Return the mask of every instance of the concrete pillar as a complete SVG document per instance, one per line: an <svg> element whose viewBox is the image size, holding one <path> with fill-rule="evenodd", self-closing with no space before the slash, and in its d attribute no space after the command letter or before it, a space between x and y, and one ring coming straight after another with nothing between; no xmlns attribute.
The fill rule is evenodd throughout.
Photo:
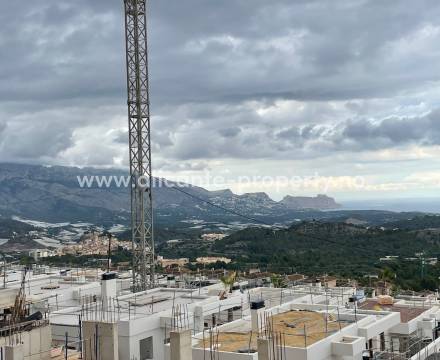
<svg viewBox="0 0 440 360"><path fill-rule="evenodd" d="M192 360L192 343L191 330L186 330L184 331L178 331L170 333L170 360Z"/></svg>
<svg viewBox="0 0 440 360"><path fill-rule="evenodd" d="M107 311L110 300L116 298L117 294L116 274L112 272L108 273L104 273L102 276L101 287L101 297L103 305L104 311Z"/></svg>
<svg viewBox="0 0 440 360"><path fill-rule="evenodd" d="M257 301L255 302L251 302L251 324L252 332L255 333L259 333L261 326L260 322L262 321L261 316L263 313L265 309L265 305L264 301Z"/></svg>
<svg viewBox="0 0 440 360"><path fill-rule="evenodd" d="M256 310L251 310L251 328L253 333L259 333L260 329L260 321L261 323L260 315L260 311Z"/></svg>
<svg viewBox="0 0 440 360"><path fill-rule="evenodd" d="M258 360L270 360L271 357L269 356L271 355L270 350L270 340L261 338L258 338L257 343L258 356Z"/></svg>
<svg viewBox="0 0 440 360"><path fill-rule="evenodd" d="M9 346L5 346L5 360L23 360L24 358L24 349L23 344L16 344L18 345Z"/></svg>
<svg viewBox="0 0 440 360"><path fill-rule="evenodd" d="M90 321L82 321L83 328L84 350L84 360L119 360L118 347L118 327L117 323L110 323Z"/></svg>
<svg viewBox="0 0 440 360"><path fill-rule="evenodd" d="M41 352L39 360L49 360L51 359L52 337L51 327L52 326L48 325L47 326L40 328L40 350Z"/></svg>
<svg viewBox="0 0 440 360"><path fill-rule="evenodd" d="M202 332L204 328L204 322L203 307L201 306L196 306L194 309L194 326L195 332Z"/></svg>
<svg viewBox="0 0 440 360"><path fill-rule="evenodd" d="M228 311L228 322L230 322L234 321L234 315L232 307L231 309L226 310Z"/></svg>

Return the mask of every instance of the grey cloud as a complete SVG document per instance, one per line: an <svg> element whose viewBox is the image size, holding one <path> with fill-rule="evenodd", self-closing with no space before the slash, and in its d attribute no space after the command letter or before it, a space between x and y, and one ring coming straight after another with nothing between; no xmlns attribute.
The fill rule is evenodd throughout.
<svg viewBox="0 0 440 360"><path fill-rule="evenodd" d="M181 2L166 0L151 3L151 68L153 99L156 103L245 99L264 97L277 98L322 99L381 96L388 96L403 88L418 86L426 81L440 78L435 62L428 54L412 54L412 59L402 58L391 64L382 61L387 45L430 23L437 24L440 13L440 4L433 0L391 2L392 5L372 1L352 2L347 0L336 3L320 1L311 2L279 0L274 2L233 0L226 3L196 0ZM24 6L22 0L7 4L1 18L5 36L0 46L3 74L9 87L0 86L2 98L19 98L53 100L58 98L123 97L125 92L124 69L124 47L122 2L111 2L78 0L73 4L65 0L35 1ZM200 53L188 53L184 47L191 42L206 42ZM401 72L414 57L424 64L410 74ZM212 40L228 36L238 41L237 45Z"/></svg>
<svg viewBox="0 0 440 360"><path fill-rule="evenodd" d="M238 127L234 127L232 128L228 128L220 129L219 132L222 137L229 138L237 136L241 131L242 130Z"/></svg>
<svg viewBox="0 0 440 360"><path fill-rule="evenodd" d="M280 132L276 135L279 139L283 139L290 140L299 139L301 136L301 132L299 128L297 127L291 127L291 128L284 130Z"/></svg>
<svg viewBox="0 0 440 360"><path fill-rule="evenodd" d="M353 147L359 149L377 149L404 145L410 143L422 145L436 145L440 144L440 111L436 110L427 115L422 117L404 118L388 118L376 123L366 120L348 121L343 125L343 129L336 138L340 140L344 143L351 142Z"/></svg>
<svg viewBox="0 0 440 360"><path fill-rule="evenodd" d="M108 151L108 144L99 142L106 138L105 132L110 132L108 138L114 140L111 125L118 129L126 124L125 115L121 123L113 118L118 112L118 108L98 106L94 108L84 108L72 107L57 109L46 109L27 111L18 109L13 111L8 105L5 109L0 109L0 118L4 118L5 128L0 134L0 161L22 161L55 164L61 162L65 152L78 151L79 146L84 148L79 152L77 159L69 159L76 165L96 165L89 161L94 155L97 159L97 153L107 154L107 159L109 166L114 161L111 155L118 156ZM95 148L92 150L85 145L89 143L94 143ZM78 139L78 133L83 134Z"/></svg>
<svg viewBox="0 0 440 360"><path fill-rule="evenodd" d="M284 149L289 151L306 146L315 157L319 157L321 154L319 150L346 151L354 151L379 150L404 146L409 144L427 146L436 145L440 145L440 110L436 110L424 116L401 118L396 117L379 120L357 119L350 119L333 125L323 126L318 125L312 126L308 126L301 128L297 127L293 127L275 135L277 140L284 140Z"/></svg>
<svg viewBox="0 0 440 360"><path fill-rule="evenodd" d="M128 130L119 130L114 133L114 140L116 143L127 144L128 144L129 135L128 134Z"/></svg>
<svg viewBox="0 0 440 360"><path fill-rule="evenodd" d="M37 124L21 129L7 128L2 135L2 152L16 159L29 159L33 160L38 158L55 157L60 152L68 148L72 145L72 130L65 127L59 124L48 123L46 124Z"/></svg>
<svg viewBox="0 0 440 360"><path fill-rule="evenodd" d="M165 148L172 147L174 144L172 139L172 135L171 131L164 131L158 130L154 132L154 137L152 141L153 143L154 148L158 150L159 151L163 150Z"/></svg>
<svg viewBox="0 0 440 360"><path fill-rule="evenodd" d="M200 171L209 170L209 166L207 162L201 161L203 162L176 162L160 161L162 162L157 162L155 163L156 169L158 169L164 171L180 172L181 171Z"/></svg>
<svg viewBox="0 0 440 360"><path fill-rule="evenodd" d="M399 100L402 95L409 96L440 80L440 70L436 45L440 39L438 32L428 30L440 26L440 4L437 0L404 1L344 0L339 1L311 0L252 0L211 1L207 0L151 1L150 31L153 155L171 160L221 158L260 158L318 157L331 151L359 151L399 146L412 143L424 145L437 144L438 127L435 112L425 117L401 118L400 114L384 119L363 103L370 99L385 98ZM100 154L87 156L88 147L76 154L78 163L105 163L105 153L118 157L117 151L107 149L126 143L126 133L119 129L126 127L123 1L90 0L37 0L30 2L18 0L6 3L0 14L2 29L0 36L0 115L7 120L0 129L2 160L27 159L37 161L59 162L63 159L60 154L80 146L72 136L77 130L93 124L102 125L115 115L122 119ZM283 116L259 116L255 107L265 107L287 98L305 101L307 110L299 115L295 109ZM346 110L353 113L352 120L335 119L335 111L327 101L346 101ZM47 118L47 110L69 115L55 120ZM15 124L24 130L19 137L9 130ZM19 119L15 117L23 113L32 115ZM358 112L366 118L358 119Z"/></svg>
<svg viewBox="0 0 440 360"><path fill-rule="evenodd" d="M154 132L153 145L158 151L162 148L172 146L173 142L171 138L171 132L167 131L155 130ZM118 144L127 145L129 140L128 130L124 129L125 130L118 130L114 131L113 136L113 141Z"/></svg>
<svg viewBox="0 0 440 360"><path fill-rule="evenodd" d="M310 140L312 141L318 139L324 135L327 130L328 132L328 127L321 125L306 125L301 127L297 126L291 127L282 131L275 133L274 138L280 140L285 140L293 142L299 146L302 146L306 141Z"/></svg>
<svg viewBox="0 0 440 360"><path fill-rule="evenodd" d="M274 131L255 128L241 130L240 138L232 137L219 137L205 129L206 136L195 141L189 141L187 136L180 137L175 145L175 155L177 159L187 160L192 159L214 158L218 156L244 159L253 158L288 159L315 158L326 156L332 152L356 152L388 149L411 145L419 145L423 146L440 145L440 110L436 110L424 116L400 118L396 117L375 120L360 118L341 121L334 124L322 125L318 124L312 125L292 126L281 131Z"/></svg>

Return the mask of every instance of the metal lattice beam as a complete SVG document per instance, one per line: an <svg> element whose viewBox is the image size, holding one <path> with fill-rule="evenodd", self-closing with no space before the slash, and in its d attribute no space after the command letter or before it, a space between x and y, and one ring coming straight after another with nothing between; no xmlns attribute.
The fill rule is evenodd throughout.
<svg viewBox="0 0 440 360"><path fill-rule="evenodd" d="M126 56L127 73L129 142L131 186L131 215L133 254L133 291L140 291L154 286L154 249L153 226L152 188L150 125L149 79L148 68L147 28L147 11L146 0L124 0L125 10Z"/></svg>

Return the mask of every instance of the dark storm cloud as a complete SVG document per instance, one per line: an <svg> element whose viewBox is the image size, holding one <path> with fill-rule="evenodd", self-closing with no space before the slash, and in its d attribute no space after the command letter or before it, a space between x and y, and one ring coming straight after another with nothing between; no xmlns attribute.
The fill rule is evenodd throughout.
<svg viewBox="0 0 440 360"><path fill-rule="evenodd" d="M199 0L152 0L150 4L150 56L154 150L170 159L241 157L277 157L279 153L287 154L293 148L303 148L296 156L304 156L305 149L313 149L314 155L340 149L356 151L386 147L409 143L436 144L434 135L427 134L432 126L436 135L436 122L427 117L418 119L423 126L413 126L417 119L388 118L377 122L339 119L332 124L323 124L326 114L303 119L308 125L290 125L256 115L255 108L285 99L315 101L390 98L414 92L440 79L440 69L435 45L439 42L440 2L433 0L405 1L343 0L338 1L312 0L239 0L221 1ZM59 154L76 145L74 135L76 130L93 125L104 127L114 115L122 118L109 140L123 145L127 136L121 128L126 127L123 0L35 0L30 2L18 0L3 5L0 15L0 125L0 143L2 147L2 159L30 158L57 162ZM107 150L104 146L102 154L94 154L101 164ZM19 138L15 137L14 128L26 128ZM59 115L48 119L44 111L49 109ZM251 102L258 102L253 110L248 108ZM84 162L83 155L78 154L78 163ZM24 118L17 120L19 113L27 113Z"/></svg>

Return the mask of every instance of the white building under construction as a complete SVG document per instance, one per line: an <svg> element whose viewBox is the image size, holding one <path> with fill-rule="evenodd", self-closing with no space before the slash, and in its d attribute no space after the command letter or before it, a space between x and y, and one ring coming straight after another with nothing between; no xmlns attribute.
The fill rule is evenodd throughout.
<svg viewBox="0 0 440 360"><path fill-rule="evenodd" d="M400 299L384 297L366 299L361 291L348 287L328 287L297 285L284 289L266 287L248 288L248 282L237 284L232 292L226 291L222 284L195 287L193 282L180 283L170 278L157 279L161 287L137 293L130 293L130 274L103 273L97 269L80 270L46 269L45 273L27 272L25 282L19 272L8 275L7 287L0 292L0 305L3 323L0 333L1 356L6 360L39 359L138 360L205 360L209 359L240 360L253 359L316 360L357 359L432 359L440 348L438 337L440 313L436 297L408 297ZM19 292L24 290L23 315L20 321L10 322Z"/></svg>

